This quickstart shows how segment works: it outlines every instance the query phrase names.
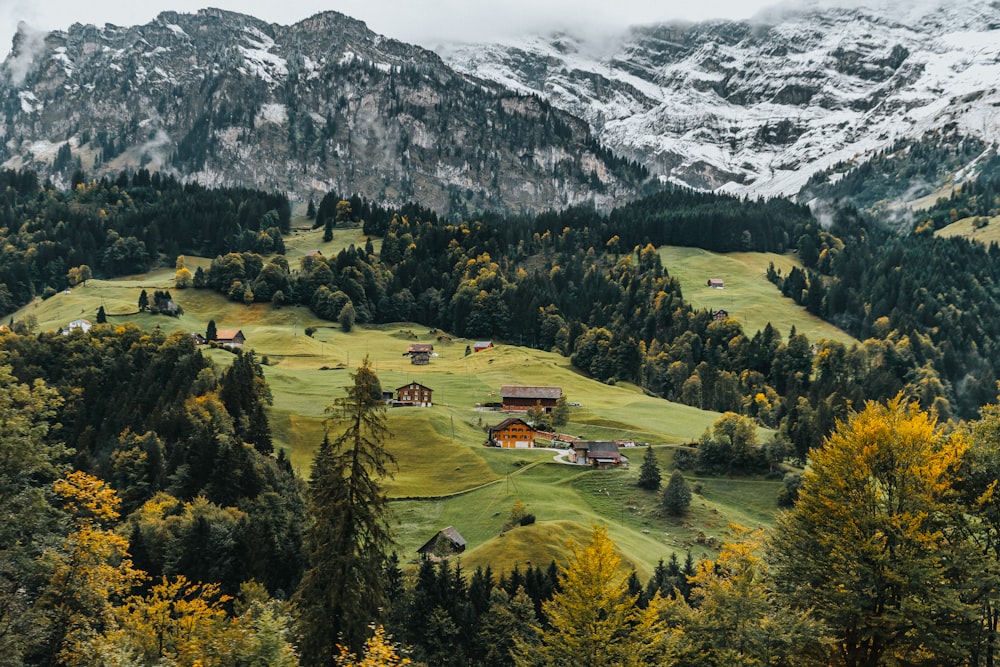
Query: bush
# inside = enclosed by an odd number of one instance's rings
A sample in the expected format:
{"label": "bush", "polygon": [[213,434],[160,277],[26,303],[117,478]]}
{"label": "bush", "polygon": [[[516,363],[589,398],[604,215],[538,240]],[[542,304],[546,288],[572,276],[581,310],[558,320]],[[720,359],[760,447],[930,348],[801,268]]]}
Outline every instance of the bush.
{"label": "bush", "polygon": [[521,526],[526,526],[535,523],[536,519],[535,515],[529,513],[525,515],[521,518],[519,522]]}

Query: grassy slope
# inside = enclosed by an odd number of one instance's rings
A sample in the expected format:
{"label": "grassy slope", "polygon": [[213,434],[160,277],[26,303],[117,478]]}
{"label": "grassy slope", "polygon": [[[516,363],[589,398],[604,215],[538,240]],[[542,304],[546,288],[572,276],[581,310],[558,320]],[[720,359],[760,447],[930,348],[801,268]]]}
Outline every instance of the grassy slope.
{"label": "grassy slope", "polygon": [[[697,309],[726,310],[730,316],[737,319],[748,336],[764,328],[769,321],[786,338],[793,324],[799,334],[805,334],[811,342],[822,338],[839,341],[847,345],[857,342],[852,337],[834,326],[810,314],[791,300],[782,296],[775,286],[766,279],[767,265],[771,262],[786,275],[797,262],[792,256],[769,253],[737,253],[719,254],[696,248],[676,247],[662,247],[659,252],[662,260],[669,273],[680,281],[684,298]],[[706,286],[709,278],[723,278],[726,287],[720,290]]]}
{"label": "grassy slope", "polygon": [[975,229],[973,224],[978,216],[961,219],[935,232],[935,235],[946,238],[959,236],[988,245],[993,242],[1000,243],[1000,216],[988,218],[989,224],[979,229]]}
{"label": "grassy slope", "polygon": [[[767,524],[775,511],[779,482],[711,479],[699,480],[703,486],[683,520],[660,515],[656,495],[635,487],[643,449],[627,451],[632,464],[628,470],[596,471],[553,463],[554,452],[543,450],[502,451],[482,447],[484,426],[500,421],[505,415],[477,409],[477,404],[494,400],[501,384],[560,385],[570,400],[580,402],[563,431],[594,439],[629,438],[654,444],[666,479],[674,444],[695,440],[719,415],[649,397],[632,385],[607,386],[581,376],[559,355],[506,345],[465,357],[466,339],[452,339],[414,323],[358,328],[347,334],[298,307],[243,306],[204,290],[173,290],[173,271],[164,269],[143,276],[110,281],[97,280],[28,306],[14,317],[35,313],[41,329],[56,329],[77,316],[93,319],[103,303],[113,323],[130,320],[147,329],[202,331],[210,318],[223,328],[241,327],[253,349],[272,363],[264,369],[275,398],[270,417],[277,446],[284,448],[303,477],[325,430],[325,409],[350,381],[349,371],[368,355],[386,390],[416,380],[434,389],[435,407],[390,410],[387,417],[394,436],[388,445],[400,464],[397,476],[386,484],[398,518],[397,537],[404,561],[438,529],[453,524],[468,540],[465,568],[490,562],[498,570],[529,561],[542,565],[563,552],[567,537],[585,542],[591,522],[605,522],[624,556],[645,578],[658,559],[690,549],[696,558],[712,552],[710,537],[725,538],[730,520],[753,526]],[[317,247],[328,256],[351,242],[364,243],[359,232],[338,230],[333,243],[321,244],[319,232],[300,233],[289,238],[289,261],[295,267],[298,256]],[[185,311],[181,318],[133,314],[140,290],[170,289]],[[539,523],[499,534],[516,499],[525,502]],[[438,355],[428,366],[413,366],[403,354],[409,342],[433,342]],[[228,352],[207,350],[220,366],[232,359]],[[303,335],[306,326],[319,327],[313,338]],[[187,257],[189,268],[208,261]]]}

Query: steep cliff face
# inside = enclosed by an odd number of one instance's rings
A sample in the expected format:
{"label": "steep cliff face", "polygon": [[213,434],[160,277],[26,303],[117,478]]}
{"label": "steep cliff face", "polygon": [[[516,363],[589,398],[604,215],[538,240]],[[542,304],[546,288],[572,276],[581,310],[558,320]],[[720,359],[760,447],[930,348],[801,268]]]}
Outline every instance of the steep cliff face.
{"label": "steep cliff face", "polygon": [[1000,133],[1000,2],[961,0],[933,3],[874,2],[875,8],[823,9],[818,2],[804,4],[798,13],[764,15],[756,22],[718,22],[640,27],[602,41],[561,34],[486,45],[449,44],[437,50],[455,69],[503,84],[517,91],[535,93],[588,121],[602,142],[641,162],[666,179],[702,188],[763,195],[797,193],[810,174],[841,162],[856,163],[903,138],[923,136],[928,131],[953,131],[993,142]]}
{"label": "steep cliff face", "polygon": [[289,26],[268,24],[248,16],[217,10],[204,10],[194,14],[164,13],[147,25],[132,27],[74,25],[67,31],[40,35],[18,32],[12,54],[0,68],[0,161],[7,167],[32,167],[65,184],[78,167],[90,177],[141,167],[166,170],[206,184],[237,185],[284,191],[299,205],[328,191],[358,193],[387,204],[415,200],[446,214],[480,210],[531,211],[590,202],[602,209],[635,194],[641,171],[613,157],[592,139],[588,124],[536,97],[511,93],[499,85],[454,72],[432,52],[378,36],[360,22],[330,11]]}

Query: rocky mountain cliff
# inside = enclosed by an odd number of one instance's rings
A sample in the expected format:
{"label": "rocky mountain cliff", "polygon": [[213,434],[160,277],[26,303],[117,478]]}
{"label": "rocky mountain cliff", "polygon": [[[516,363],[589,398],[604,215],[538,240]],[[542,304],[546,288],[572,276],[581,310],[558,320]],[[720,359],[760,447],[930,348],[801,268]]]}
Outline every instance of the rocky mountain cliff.
{"label": "rocky mountain cliff", "polygon": [[559,107],[587,119],[602,142],[670,180],[698,187],[754,194],[795,194],[814,171],[847,168],[904,138],[920,137],[929,132],[953,132],[995,142],[1000,133],[1000,3],[995,0],[942,0],[938,3],[885,1],[865,3],[873,8],[822,8],[819,2],[795,2],[799,10],[764,14],[754,21],[637,27],[625,34],[600,40],[565,34],[530,37],[501,44],[449,44],[436,49],[454,68],[526,93],[536,93]]}
{"label": "rocky mountain cliff", "polygon": [[287,192],[298,205],[329,192],[358,193],[387,204],[415,200],[440,212],[455,214],[479,210],[532,211],[590,202],[601,208],[634,196],[644,170],[618,159],[594,141],[586,123],[536,97],[511,92],[496,84],[453,72],[435,53],[379,36],[358,21],[330,11],[289,26],[269,24],[247,16],[219,10],[203,10],[195,14],[164,13],[148,25],[129,27],[81,25],[44,35],[18,30],[11,55],[0,68],[0,163],[10,168],[31,167],[66,185],[78,167],[90,177],[143,167],[170,171],[205,184],[246,186]]}

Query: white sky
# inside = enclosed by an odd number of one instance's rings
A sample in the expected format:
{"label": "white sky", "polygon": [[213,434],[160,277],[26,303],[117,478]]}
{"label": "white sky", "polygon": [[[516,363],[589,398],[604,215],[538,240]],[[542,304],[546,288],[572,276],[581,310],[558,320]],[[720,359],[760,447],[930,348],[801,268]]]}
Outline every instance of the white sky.
{"label": "white sky", "polygon": [[163,10],[192,13],[203,7],[210,6],[252,15],[269,22],[289,25],[321,11],[334,10],[364,21],[376,32],[404,41],[431,47],[440,40],[455,39],[475,41],[538,30],[571,27],[598,31],[622,28],[631,25],[679,19],[695,21],[716,18],[746,19],[774,0],[278,0],[0,0],[0,58],[7,56],[19,20],[36,29],[66,29],[73,23],[91,23],[102,27],[105,22],[123,26],[147,23]]}

